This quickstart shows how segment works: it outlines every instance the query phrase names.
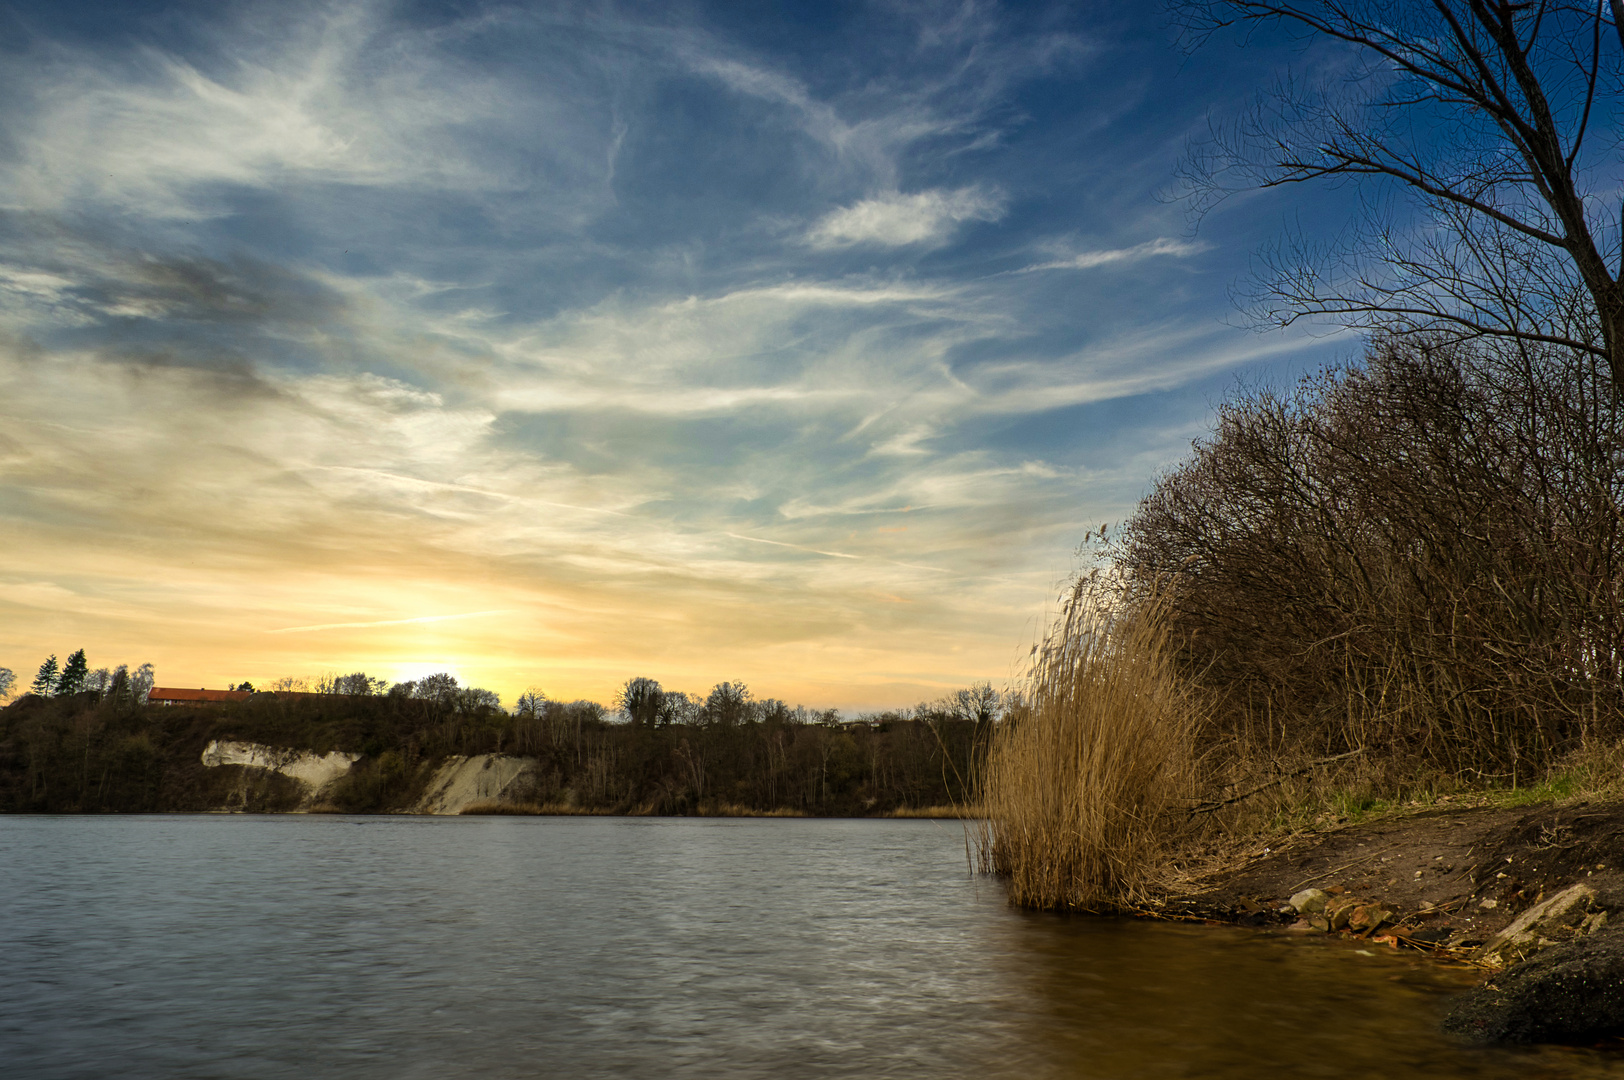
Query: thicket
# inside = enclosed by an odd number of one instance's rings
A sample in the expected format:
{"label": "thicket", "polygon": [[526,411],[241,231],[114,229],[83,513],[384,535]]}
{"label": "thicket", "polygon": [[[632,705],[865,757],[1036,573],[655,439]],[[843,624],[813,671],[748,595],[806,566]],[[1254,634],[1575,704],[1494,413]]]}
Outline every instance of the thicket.
{"label": "thicket", "polygon": [[1222,407],[1214,434],[1157,484],[1129,521],[1112,554],[1132,589],[1165,593],[1170,632],[1180,644],[1183,666],[1215,699],[1200,741],[1210,754],[1244,763],[1293,761],[1359,751],[1396,779],[1437,774],[1512,785],[1540,777],[1554,760],[1587,740],[1620,737],[1624,650],[1619,588],[1624,457],[1618,404],[1598,359],[1566,350],[1401,340],[1379,343],[1360,366],[1324,373],[1287,394],[1256,390]]}
{"label": "thicket", "polygon": [[145,706],[129,698],[89,692],[65,697],[26,696],[0,712],[0,811],[127,812],[215,809],[227,805],[250,810],[290,809],[300,790],[274,774],[234,767],[204,768],[200,757],[209,740],[240,740],[298,749],[359,752],[364,756],[329,796],[334,809],[365,812],[406,809],[419,797],[434,768],[449,755],[505,753],[537,758],[536,783],[526,797],[564,810],[671,814],[780,811],[820,815],[880,814],[900,809],[962,804],[977,748],[991,729],[992,717],[961,711],[955,701],[843,723],[836,717],[755,702],[734,715],[697,713],[691,722],[651,723],[619,718],[593,702],[557,702],[529,693],[512,713],[466,695],[423,697],[406,694],[293,696],[264,693],[239,703],[197,708]]}
{"label": "thicket", "polygon": [[993,822],[981,843],[985,865],[1011,877],[1018,900],[1038,906],[1095,906],[1133,900],[1166,868],[1165,854],[1249,810],[1312,798],[1315,790],[1357,785],[1380,797],[1425,789],[1539,784],[1565,759],[1624,740],[1624,626],[1618,574],[1624,559],[1624,420],[1600,360],[1571,350],[1402,338],[1376,342],[1362,363],[1319,373],[1287,392],[1254,388],[1221,405],[1213,434],[1155,484],[1114,540],[1101,547],[1107,567],[1076,583],[1048,640],[1037,652],[1026,705],[993,740],[984,798]]}

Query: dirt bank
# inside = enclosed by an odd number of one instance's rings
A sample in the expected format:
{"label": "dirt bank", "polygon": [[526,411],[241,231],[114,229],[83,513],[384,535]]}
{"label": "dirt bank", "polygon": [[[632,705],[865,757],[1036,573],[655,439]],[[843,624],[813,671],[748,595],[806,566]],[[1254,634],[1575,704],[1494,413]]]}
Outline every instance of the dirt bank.
{"label": "dirt bank", "polygon": [[1165,916],[1202,918],[1302,933],[1342,933],[1398,948],[1416,948],[1483,968],[1486,982],[1457,1007],[1447,1025],[1452,1031],[1481,1042],[1589,1042],[1624,1037],[1624,803],[1586,803],[1521,808],[1447,807],[1289,838],[1252,851],[1242,865],[1202,878],[1156,911]]}

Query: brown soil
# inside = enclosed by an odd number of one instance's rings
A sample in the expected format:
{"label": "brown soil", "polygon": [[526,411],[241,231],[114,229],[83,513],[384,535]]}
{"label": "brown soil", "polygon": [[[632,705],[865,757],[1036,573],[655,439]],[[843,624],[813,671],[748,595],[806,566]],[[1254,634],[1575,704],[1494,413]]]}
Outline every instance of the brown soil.
{"label": "brown soil", "polygon": [[1306,931],[1312,928],[1293,911],[1281,913],[1291,895],[1310,887],[1375,902],[1394,913],[1382,928],[1366,931],[1369,936],[1389,935],[1396,925],[1420,947],[1465,949],[1487,940],[1529,907],[1557,889],[1582,880],[1607,893],[1624,888],[1624,803],[1584,803],[1516,809],[1479,808],[1439,809],[1289,838],[1254,854],[1243,865],[1210,876],[1167,904],[1165,913],[1257,925],[1291,925]]}

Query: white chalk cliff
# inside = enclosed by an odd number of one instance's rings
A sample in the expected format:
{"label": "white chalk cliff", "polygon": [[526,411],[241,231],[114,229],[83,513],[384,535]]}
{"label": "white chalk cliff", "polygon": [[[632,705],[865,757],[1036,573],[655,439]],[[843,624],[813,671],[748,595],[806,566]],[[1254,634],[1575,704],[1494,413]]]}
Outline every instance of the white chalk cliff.
{"label": "white chalk cliff", "polygon": [[468,757],[450,757],[438,768],[428,786],[425,795],[412,809],[418,814],[453,815],[477,803],[510,801],[517,781],[535,765],[534,759],[491,754]]}
{"label": "white chalk cliff", "polygon": [[313,797],[348,772],[361,755],[334,751],[321,756],[312,752],[284,749],[254,743],[216,740],[208,743],[202,754],[202,764],[209,767],[237,765],[277,772],[298,781],[306,787],[308,796]]}

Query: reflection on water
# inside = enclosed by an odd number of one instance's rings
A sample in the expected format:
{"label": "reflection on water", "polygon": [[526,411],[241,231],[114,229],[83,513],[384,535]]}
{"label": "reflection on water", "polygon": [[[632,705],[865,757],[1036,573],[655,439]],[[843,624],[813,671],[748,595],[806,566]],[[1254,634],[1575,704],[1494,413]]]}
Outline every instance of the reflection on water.
{"label": "reflection on water", "polygon": [[1008,910],[997,886],[967,874],[962,830],[926,821],[466,818],[172,817],[0,819],[0,1072],[7,1077],[748,1077],[782,1076],[1193,1077],[1624,1076],[1624,1061],[1583,1050],[1472,1051],[1436,1034],[1436,1022],[1463,978],[1386,950],[1220,929],[1032,915]]}

